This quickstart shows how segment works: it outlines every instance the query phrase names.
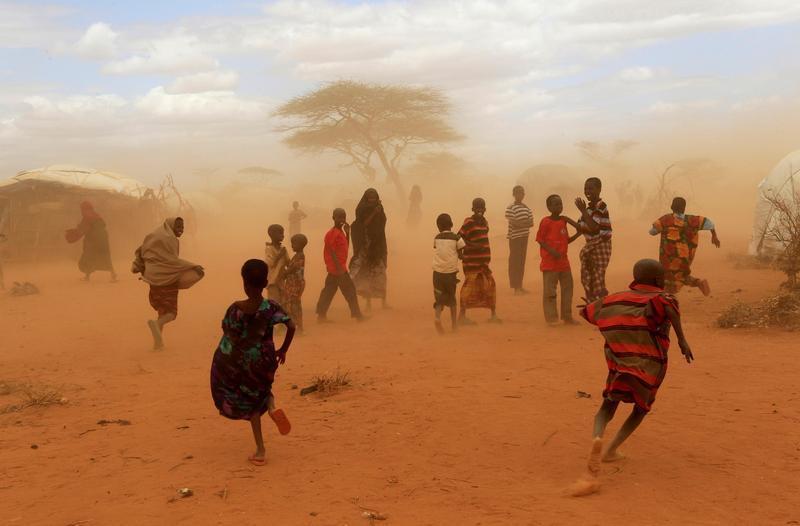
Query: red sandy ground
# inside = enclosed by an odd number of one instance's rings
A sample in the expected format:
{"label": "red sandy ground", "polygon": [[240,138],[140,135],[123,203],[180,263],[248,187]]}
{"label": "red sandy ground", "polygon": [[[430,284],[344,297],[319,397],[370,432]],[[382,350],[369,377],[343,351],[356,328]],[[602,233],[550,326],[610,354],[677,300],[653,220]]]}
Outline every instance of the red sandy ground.
{"label": "red sandy ground", "polygon": [[[692,291],[681,295],[686,328],[698,361],[688,366],[673,348],[670,370],[652,413],[624,449],[629,458],[618,465],[604,465],[602,492],[582,500],[564,497],[562,491],[582,473],[590,442],[591,424],[605,376],[600,335],[589,326],[547,329],[541,315],[537,250],[531,248],[527,278],[532,295],[514,298],[506,289],[504,240],[494,239],[502,326],[486,325],[484,312],[472,316],[483,323],[455,335],[437,336],[432,325],[428,232],[417,244],[394,248],[390,278],[392,310],[378,312],[363,326],[348,320],[341,297],[335,300],[330,326],[317,326],[311,318],[321,279],[318,245],[308,248],[307,335],[298,339],[278,375],[273,391],[295,426],[291,435],[282,438],[266,420],[268,464],[256,469],[245,460],[254,448],[248,424],[220,418],[211,401],[208,384],[209,363],[220,335],[219,320],[230,302],[241,297],[237,268],[250,253],[232,253],[223,261],[187,251],[185,257],[206,263],[208,278],[181,296],[180,319],[166,330],[167,351],[152,353],[145,321],[150,315],[145,286],[125,273],[117,285],[99,275],[91,285],[80,282],[72,264],[46,271],[8,266],[7,279],[31,279],[42,287],[42,295],[20,298],[0,297],[0,380],[60,387],[69,403],[0,415],[0,524],[95,525],[142,524],[303,524],[316,525],[369,524],[362,514],[366,508],[386,514],[389,524],[798,524],[800,465],[800,347],[793,333],[752,330],[727,331],[714,328],[715,315],[738,298],[752,301],[776,287],[781,277],[772,271],[734,270],[710,244],[703,244],[696,273],[710,277],[716,293],[709,300]],[[349,370],[355,386],[329,398],[301,397],[293,385],[304,387],[315,374]],[[655,245],[639,238],[619,242],[609,281],[615,290],[626,287],[634,254],[651,253]],[[99,419],[131,420],[131,426],[97,425]],[[194,497],[175,500],[177,488],[191,487]],[[18,401],[14,394],[0,397],[0,407]],[[590,392],[592,399],[575,397],[578,390]],[[401,254],[415,255],[401,266]]]}

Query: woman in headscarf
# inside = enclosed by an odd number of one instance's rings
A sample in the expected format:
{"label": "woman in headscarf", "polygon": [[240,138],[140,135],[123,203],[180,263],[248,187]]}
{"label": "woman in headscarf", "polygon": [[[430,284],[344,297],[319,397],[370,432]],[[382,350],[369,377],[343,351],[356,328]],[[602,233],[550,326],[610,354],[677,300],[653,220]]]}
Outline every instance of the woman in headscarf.
{"label": "woman in headscarf", "polygon": [[184,231],[184,222],[181,217],[165,219],[164,224],[146,236],[142,244],[135,252],[135,259],[132,266],[132,272],[141,274],[141,279],[150,285],[149,303],[158,314],[158,319],[147,321],[154,340],[154,349],[159,350],[163,348],[162,332],[164,325],[176,319],[178,310],[178,290],[188,289],[203,278],[204,272],[202,266],[179,258],[179,239]]}
{"label": "woman in headscarf", "polygon": [[386,305],[386,291],[387,247],[385,229],[387,219],[377,191],[370,187],[365,192],[356,209],[356,217],[351,226],[351,237],[353,245],[353,256],[350,263],[350,273],[356,287],[357,293],[367,300],[367,309],[371,309],[371,298],[381,298],[384,309]]}
{"label": "woman in headscarf", "polygon": [[67,230],[65,236],[67,242],[74,243],[83,238],[83,250],[78,265],[80,271],[85,274],[84,280],[89,281],[92,273],[96,271],[110,271],[112,283],[117,280],[110,253],[109,240],[105,223],[101,216],[96,212],[90,202],[85,201],[80,204],[82,219],[76,228]]}

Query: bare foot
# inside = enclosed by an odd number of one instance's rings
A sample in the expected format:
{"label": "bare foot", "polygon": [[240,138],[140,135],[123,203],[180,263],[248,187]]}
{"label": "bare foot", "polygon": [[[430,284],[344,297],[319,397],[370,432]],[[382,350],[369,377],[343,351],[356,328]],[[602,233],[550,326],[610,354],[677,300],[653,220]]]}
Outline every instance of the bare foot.
{"label": "bare foot", "polygon": [[573,483],[567,490],[568,496],[577,497],[587,496],[598,492],[601,486],[600,482],[596,477],[586,474]]}
{"label": "bare foot", "polygon": [[624,454],[618,451],[607,451],[602,457],[602,462],[607,463],[617,462],[622,460],[626,458]]}
{"label": "bare foot", "polygon": [[441,320],[435,320],[435,327],[438,333],[440,334],[444,334],[444,328],[442,324]]}
{"label": "bare foot", "polygon": [[262,466],[266,464],[265,449],[260,451],[256,451],[252,456],[248,457],[248,461],[252,464],[256,466]]}
{"label": "bare foot", "polygon": [[600,466],[603,441],[601,437],[596,437],[593,441],[591,450],[587,465],[588,473],[594,477],[598,476],[600,472]]}
{"label": "bare foot", "polygon": [[148,326],[150,329],[153,339],[154,344],[153,346],[153,350],[162,350],[164,346],[162,336],[157,321],[153,320],[148,320]]}
{"label": "bare foot", "polygon": [[489,318],[488,322],[490,323],[501,324],[502,322],[502,321],[499,317],[495,316],[493,316]]}

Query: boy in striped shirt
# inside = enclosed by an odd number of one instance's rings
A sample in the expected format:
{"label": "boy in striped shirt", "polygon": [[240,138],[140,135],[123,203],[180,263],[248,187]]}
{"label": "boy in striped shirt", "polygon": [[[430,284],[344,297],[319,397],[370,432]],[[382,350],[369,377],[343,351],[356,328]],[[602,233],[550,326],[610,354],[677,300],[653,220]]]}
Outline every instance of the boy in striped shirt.
{"label": "boy in striped shirt", "polygon": [[516,295],[527,294],[527,291],[523,287],[523,281],[525,269],[529,232],[534,223],[531,209],[523,203],[525,195],[524,187],[517,185],[513,189],[514,202],[508,206],[505,212],[505,217],[508,222],[509,258],[509,265],[508,269],[510,285]]}
{"label": "boy in striped shirt", "polygon": [[584,236],[586,243],[580,253],[581,273],[581,280],[586,295],[584,299],[589,302],[606,297],[608,293],[605,281],[607,268],[610,262],[612,250],[612,230],[610,218],[607,206],[601,198],[602,183],[599,178],[593,177],[586,180],[584,190],[588,203],[581,198],[576,198],[575,203],[581,214],[578,224]]}
{"label": "boy in striped shirt", "polygon": [[465,325],[470,325],[475,323],[466,317],[466,309],[483,308],[490,309],[491,313],[490,322],[500,322],[496,314],[496,284],[489,266],[491,259],[491,252],[489,238],[489,226],[485,217],[486,207],[485,200],[481,198],[475,198],[472,203],[473,216],[466,218],[458,234],[465,242],[463,257],[464,282],[461,289],[460,306],[460,324]]}

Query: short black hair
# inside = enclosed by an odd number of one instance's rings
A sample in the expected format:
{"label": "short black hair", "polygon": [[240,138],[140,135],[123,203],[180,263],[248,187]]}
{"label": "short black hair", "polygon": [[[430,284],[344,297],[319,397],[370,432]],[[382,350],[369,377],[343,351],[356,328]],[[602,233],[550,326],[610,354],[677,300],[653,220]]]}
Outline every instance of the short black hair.
{"label": "short black hair", "polygon": [[681,197],[675,197],[672,202],[672,203],[671,207],[673,211],[677,209],[678,210],[680,210],[685,211],[687,204],[686,199]]}
{"label": "short black hair", "polygon": [[269,267],[265,261],[258,259],[249,259],[243,265],[241,271],[241,275],[245,284],[252,287],[265,289],[268,283]]}
{"label": "short black hair", "polygon": [[651,285],[655,285],[663,281],[664,275],[664,267],[659,261],[652,259],[642,259],[636,263],[633,269],[634,280],[639,283]]}
{"label": "short black hair", "polygon": [[602,188],[602,181],[597,177],[590,177],[584,182],[587,183],[591,183],[597,185],[601,190]]}
{"label": "short black hair", "polygon": [[280,232],[284,232],[284,228],[282,225],[278,224],[270,224],[268,228],[268,235],[272,236],[274,234]]}
{"label": "short black hair", "polygon": [[561,199],[560,195],[556,194],[550,194],[546,199],[546,205],[549,206],[554,199]]}
{"label": "short black hair", "polygon": [[476,208],[481,207],[486,208],[486,203],[484,199],[479,197],[472,200],[472,207],[473,211]]}
{"label": "short black hair", "polygon": [[437,226],[440,231],[450,230],[453,226],[453,222],[451,216],[445,213],[441,213],[443,214],[438,215],[436,221]]}
{"label": "short black hair", "polygon": [[512,194],[515,194],[520,190],[524,192],[525,190],[524,186],[520,185],[515,185],[512,190]]}
{"label": "short black hair", "polygon": [[290,243],[293,245],[298,244],[301,250],[303,248],[307,245],[308,241],[308,240],[306,236],[302,234],[296,234],[291,237]]}

